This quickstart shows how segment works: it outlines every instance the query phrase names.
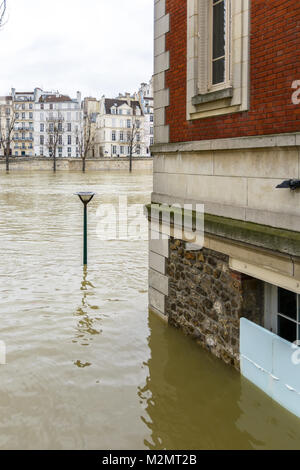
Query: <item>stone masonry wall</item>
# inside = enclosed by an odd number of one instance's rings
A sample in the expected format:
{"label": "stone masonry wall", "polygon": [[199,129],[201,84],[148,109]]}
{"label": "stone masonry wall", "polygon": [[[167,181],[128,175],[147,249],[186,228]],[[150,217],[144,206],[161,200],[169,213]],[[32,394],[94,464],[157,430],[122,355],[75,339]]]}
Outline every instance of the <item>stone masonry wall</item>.
{"label": "stone masonry wall", "polygon": [[239,369],[239,322],[241,317],[245,317],[258,324],[263,325],[264,306],[263,282],[229,270],[229,257],[205,248],[200,251],[188,251],[184,241],[170,238],[170,255],[167,261],[167,274],[169,278],[169,294],[166,298],[166,312],[170,324],[181,329],[188,335],[192,336],[197,342],[227,363]]}
{"label": "stone masonry wall", "polygon": [[[48,158],[28,158],[23,159],[19,158],[12,158],[10,162],[10,171],[51,171],[53,167],[53,160]],[[86,171],[102,171],[117,170],[128,171],[129,165],[129,160],[126,158],[108,158],[104,159],[86,159]],[[57,158],[57,171],[82,171],[82,160],[79,158]],[[145,158],[140,158],[134,157],[133,162],[133,170],[147,170],[152,171],[153,167],[153,159],[149,157]],[[2,157],[0,160],[0,173],[6,171],[5,166],[5,161]]]}

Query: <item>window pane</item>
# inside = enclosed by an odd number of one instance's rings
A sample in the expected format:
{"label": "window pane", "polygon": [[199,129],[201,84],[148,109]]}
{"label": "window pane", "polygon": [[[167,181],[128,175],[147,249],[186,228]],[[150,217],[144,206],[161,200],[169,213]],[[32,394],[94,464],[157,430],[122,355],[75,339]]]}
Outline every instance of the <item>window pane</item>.
{"label": "window pane", "polygon": [[281,288],[278,288],[278,313],[280,313],[292,319],[297,320],[297,295],[294,293]]}
{"label": "window pane", "polygon": [[223,83],[225,80],[225,59],[223,58],[213,62],[213,84]]}
{"label": "window pane", "polygon": [[279,314],[278,319],[278,335],[282,338],[286,339],[287,341],[294,342],[297,338],[297,324],[287,319],[282,317]]}
{"label": "window pane", "polygon": [[226,28],[226,22],[225,18],[226,18],[225,10],[226,6],[225,4],[225,0],[224,0],[219,3],[213,5],[213,59],[216,59],[225,55]]}

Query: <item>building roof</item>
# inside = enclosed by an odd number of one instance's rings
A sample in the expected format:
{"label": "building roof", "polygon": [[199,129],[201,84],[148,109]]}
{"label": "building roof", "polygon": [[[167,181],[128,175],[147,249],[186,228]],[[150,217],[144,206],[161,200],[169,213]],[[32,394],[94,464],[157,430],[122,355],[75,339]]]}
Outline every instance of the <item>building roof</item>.
{"label": "building roof", "polygon": [[143,114],[143,112],[140,105],[139,101],[130,101],[130,103],[126,102],[128,101],[124,99],[123,100],[117,99],[105,99],[105,113],[108,114],[112,114],[111,111],[111,109],[115,104],[117,108],[118,108],[124,105],[124,104],[132,108],[133,110],[133,114],[135,114],[136,107],[138,107],[140,109],[142,116]]}
{"label": "building roof", "polygon": [[42,95],[39,100],[40,103],[46,103],[63,102],[71,102],[73,101],[69,96],[65,95],[57,95],[53,94],[55,95]]}

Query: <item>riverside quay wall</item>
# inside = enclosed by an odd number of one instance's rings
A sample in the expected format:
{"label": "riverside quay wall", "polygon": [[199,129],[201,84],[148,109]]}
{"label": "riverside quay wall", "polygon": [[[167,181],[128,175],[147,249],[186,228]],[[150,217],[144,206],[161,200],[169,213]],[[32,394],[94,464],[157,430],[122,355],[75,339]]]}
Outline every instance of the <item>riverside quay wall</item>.
{"label": "riverside quay wall", "polygon": [[[10,171],[32,171],[37,170],[41,171],[44,170],[51,171],[53,167],[53,160],[49,158],[20,158],[12,157],[10,160]],[[129,162],[128,158],[109,158],[104,159],[86,159],[86,171],[100,171],[129,170]],[[79,158],[57,158],[57,171],[82,171],[82,160]],[[153,159],[148,157],[146,158],[139,158],[133,157],[133,170],[148,170],[152,171],[153,167]],[[2,157],[0,160],[0,172],[6,171],[5,161]]]}

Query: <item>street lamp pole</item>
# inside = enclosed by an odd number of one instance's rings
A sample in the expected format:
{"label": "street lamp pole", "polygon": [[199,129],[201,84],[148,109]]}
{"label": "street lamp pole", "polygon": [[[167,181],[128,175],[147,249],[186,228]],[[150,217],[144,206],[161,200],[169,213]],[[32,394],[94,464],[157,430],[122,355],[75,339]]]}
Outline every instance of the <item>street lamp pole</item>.
{"label": "street lamp pole", "polygon": [[80,193],[76,193],[76,194],[80,199],[84,206],[84,217],[83,226],[84,224],[83,231],[83,262],[84,266],[87,266],[87,209],[88,203],[92,200],[95,195],[95,193],[91,192],[78,192]]}
{"label": "street lamp pole", "polygon": [[84,203],[84,231],[83,252],[83,262],[84,266],[87,266],[87,203]]}

